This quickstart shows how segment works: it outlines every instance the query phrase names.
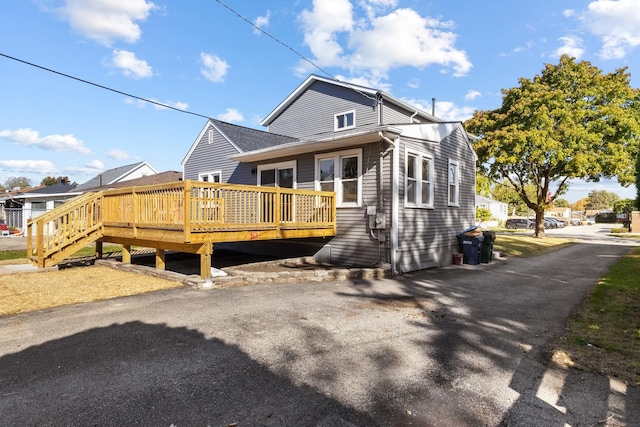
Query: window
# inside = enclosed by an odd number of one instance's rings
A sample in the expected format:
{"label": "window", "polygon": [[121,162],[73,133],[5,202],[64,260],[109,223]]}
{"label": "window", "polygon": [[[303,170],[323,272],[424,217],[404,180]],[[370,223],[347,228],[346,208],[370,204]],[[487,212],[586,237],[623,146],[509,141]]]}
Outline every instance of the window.
{"label": "window", "polygon": [[407,151],[405,167],[406,171],[405,196],[405,206],[410,207],[424,207],[433,208],[433,159],[430,155]]}
{"label": "window", "polygon": [[449,160],[448,169],[448,202],[449,206],[459,206],[459,164],[457,161]]}
{"label": "window", "polygon": [[213,171],[215,172],[210,172],[200,173],[198,176],[198,180],[200,181],[218,183],[222,182],[222,172],[220,171]]}
{"label": "window", "polygon": [[316,155],[316,182],[315,189],[325,191],[335,191],[337,199],[337,207],[356,207],[361,205],[362,182],[361,178],[362,172],[362,154],[361,150],[350,150],[348,151]]}
{"label": "window", "polygon": [[335,115],[334,122],[334,131],[344,130],[355,127],[355,110],[346,112]]}
{"label": "window", "polygon": [[258,173],[258,180],[257,184],[263,186],[291,188],[296,188],[296,164],[294,160],[289,162],[284,162],[275,164],[259,165],[257,169]]}

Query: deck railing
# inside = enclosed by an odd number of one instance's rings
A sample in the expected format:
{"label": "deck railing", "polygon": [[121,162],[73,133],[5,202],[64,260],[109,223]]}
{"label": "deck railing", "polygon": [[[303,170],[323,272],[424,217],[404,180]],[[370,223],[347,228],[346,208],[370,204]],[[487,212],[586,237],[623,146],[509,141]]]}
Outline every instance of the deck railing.
{"label": "deck railing", "polygon": [[264,239],[285,237],[307,237],[336,235],[336,214],[335,193],[281,188],[215,183],[186,180],[164,184],[108,190],[82,195],[30,221],[27,230],[29,256],[41,266],[54,264],[81,246],[97,239],[134,242],[141,239],[160,248],[169,238],[173,244],[199,244],[250,239]]}
{"label": "deck railing", "polygon": [[183,230],[186,234],[241,229],[260,229],[277,227],[294,228],[335,227],[335,194],[331,192],[323,192],[282,188],[203,182],[186,180],[173,183],[159,185],[127,188],[104,191],[102,203],[102,220],[105,226],[133,227],[175,230]]}

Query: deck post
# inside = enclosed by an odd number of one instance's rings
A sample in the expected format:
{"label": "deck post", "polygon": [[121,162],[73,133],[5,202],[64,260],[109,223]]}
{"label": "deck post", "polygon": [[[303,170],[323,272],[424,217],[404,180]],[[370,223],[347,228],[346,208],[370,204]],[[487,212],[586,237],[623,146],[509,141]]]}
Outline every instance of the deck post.
{"label": "deck post", "polygon": [[156,251],[156,255],[155,259],[156,269],[161,270],[165,270],[166,263],[165,260],[165,250],[157,247]]}
{"label": "deck post", "polygon": [[122,248],[122,263],[125,264],[131,264],[131,245],[123,245]]}
{"label": "deck post", "polygon": [[103,242],[97,241],[95,244],[95,257],[99,259],[102,258],[103,254]]}
{"label": "deck post", "polygon": [[211,260],[213,249],[213,245],[210,243],[206,243],[201,247],[200,254],[200,277],[203,279],[207,279],[211,277]]}

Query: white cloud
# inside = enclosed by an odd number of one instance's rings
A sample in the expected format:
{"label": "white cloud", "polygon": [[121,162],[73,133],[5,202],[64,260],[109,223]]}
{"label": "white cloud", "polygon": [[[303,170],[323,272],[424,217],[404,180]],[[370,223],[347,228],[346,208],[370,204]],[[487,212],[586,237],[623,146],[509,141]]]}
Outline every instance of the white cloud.
{"label": "white cloud", "polygon": [[65,5],[58,10],[59,14],[70,23],[71,27],[81,34],[106,46],[110,46],[114,40],[120,40],[130,43],[138,42],[142,32],[137,21],[144,21],[152,10],[157,7],[154,3],[143,0],[66,0]]}
{"label": "white cloud", "polygon": [[584,54],[583,41],[580,37],[570,36],[566,36],[564,37],[560,37],[559,41],[563,43],[553,54],[552,56],[556,57],[560,57],[564,54],[574,57],[578,59]]}
{"label": "white cloud", "polygon": [[[254,24],[257,27],[261,29],[268,26],[269,25],[270,17],[270,12],[268,9],[267,12],[265,16],[259,16],[255,19]],[[254,33],[257,34],[261,34],[261,33],[258,29],[254,29]]]}
{"label": "white cloud", "polygon": [[[402,8],[396,9],[387,14],[378,14],[397,5],[397,1],[391,0],[360,1],[358,5],[364,9],[366,17],[356,16],[351,2],[347,0],[334,0],[326,1],[314,0],[312,9],[302,11],[301,18],[306,42],[315,57],[314,62],[320,66],[337,66],[349,69],[353,77],[361,76],[370,81],[379,81],[388,77],[390,69],[411,66],[420,69],[433,65],[452,69],[456,76],[466,75],[472,66],[466,52],[455,47],[457,35],[451,31],[454,22],[420,16],[414,9]],[[302,74],[309,71],[310,64],[301,62],[297,71]]]}
{"label": "white cloud", "polygon": [[[449,101],[436,101],[435,106],[435,116],[446,121],[458,121],[463,122],[471,118],[476,108],[466,106],[460,107]],[[404,99],[402,100],[430,114],[432,113],[433,107],[432,101],[416,99]]]}
{"label": "white cloud", "polygon": [[640,6],[637,0],[597,0],[590,3],[587,9],[580,17],[588,30],[595,35],[600,37],[602,41],[600,56],[605,59],[616,59],[623,58],[634,48],[640,44]]}
{"label": "white cloud", "polygon": [[574,16],[576,12],[572,9],[564,9],[562,13],[563,16],[569,18]]}
{"label": "white cloud", "polygon": [[58,173],[53,163],[47,160],[0,160],[0,168],[10,171],[24,173],[39,173],[43,174]]}
{"label": "white cloud", "polygon": [[242,114],[237,110],[233,108],[227,108],[225,112],[225,113],[220,114],[216,117],[222,121],[231,122],[240,122],[244,121],[244,118]]}
{"label": "white cloud", "polygon": [[122,160],[129,159],[130,157],[129,153],[126,151],[118,149],[112,149],[108,151],[107,156],[112,159],[117,160]]}
{"label": "white cloud", "polygon": [[120,69],[123,75],[128,76],[132,76],[136,78],[146,78],[153,76],[152,66],[151,68],[146,61],[136,58],[135,53],[123,50],[114,50],[112,53],[111,65]]}
{"label": "white cloud", "polygon": [[213,54],[201,53],[200,56],[203,66],[201,69],[201,73],[207,80],[218,83],[219,82],[223,82],[229,67],[228,63],[217,56]]}
{"label": "white cloud", "polygon": [[84,175],[94,175],[104,170],[104,166],[102,162],[96,159],[91,161],[87,163],[82,167],[69,167],[65,169],[65,173],[66,172],[74,173]]}
{"label": "white cloud", "polygon": [[482,96],[480,92],[476,90],[469,90],[465,96],[465,100],[474,100]]}
{"label": "white cloud", "polygon": [[0,131],[0,137],[8,140],[14,143],[25,146],[35,146],[46,150],[59,151],[71,151],[83,154],[89,154],[91,151],[86,147],[82,141],[70,134],[66,135],[51,135],[40,137],[39,132],[28,128],[24,128],[16,130],[6,130]]}
{"label": "white cloud", "polygon": [[[159,101],[154,98],[148,98],[150,102],[139,99],[131,98],[129,97],[124,100],[125,104],[133,105],[139,108],[143,108],[150,104],[154,109],[159,110],[164,110],[168,109],[164,105],[171,107],[181,110],[185,110],[188,108],[188,104],[180,101]],[[156,105],[155,103],[160,103]]]}
{"label": "white cloud", "polygon": [[535,44],[533,41],[529,41],[523,46],[519,46],[513,49],[513,52],[516,53],[522,52],[528,50],[529,50],[535,46]]}

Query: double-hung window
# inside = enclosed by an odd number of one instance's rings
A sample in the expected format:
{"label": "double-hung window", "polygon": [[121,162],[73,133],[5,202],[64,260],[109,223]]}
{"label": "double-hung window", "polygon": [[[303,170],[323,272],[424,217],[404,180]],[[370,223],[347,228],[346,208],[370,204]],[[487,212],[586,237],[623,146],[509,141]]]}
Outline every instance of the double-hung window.
{"label": "double-hung window", "polygon": [[359,149],[334,153],[320,154],[315,156],[316,162],[316,182],[315,189],[325,191],[336,191],[337,207],[357,207],[361,205],[362,201],[362,151]]}
{"label": "double-hung window", "polygon": [[355,128],[355,110],[341,113],[335,115],[334,122],[334,131],[338,131],[353,128]]}
{"label": "double-hung window", "polygon": [[429,155],[416,152],[407,151],[405,163],[406,174],[405,187],[405,206],[410,207],[420,207],[433,208],[434,205],[433,200],[434,189],[433,176],[433,158]]}
{"label": "double-hung window", "polygon": [[296,188],[296,161],[291,161],[289,162],[285,162],[273,164],[259,165],[257,169],[258,173],[258,185],[263,186],[290,188]]}
{"label": "double-hung window", "polygon": [[459,174],[459,162],[453,160],[449,160],[448,165],[448,206],[459,206],[459,183],[460,179]]}
{"label": "double-hung window", "polygon": [[222,172],[220,171],[212,171],[214,172],[210,172],[200,173],[198,176],[198,180],[200,181],[216,183],[220,183],[222,180]]}

